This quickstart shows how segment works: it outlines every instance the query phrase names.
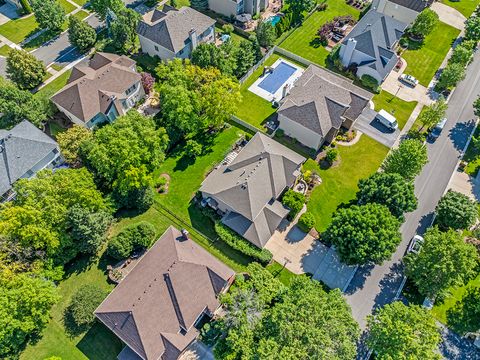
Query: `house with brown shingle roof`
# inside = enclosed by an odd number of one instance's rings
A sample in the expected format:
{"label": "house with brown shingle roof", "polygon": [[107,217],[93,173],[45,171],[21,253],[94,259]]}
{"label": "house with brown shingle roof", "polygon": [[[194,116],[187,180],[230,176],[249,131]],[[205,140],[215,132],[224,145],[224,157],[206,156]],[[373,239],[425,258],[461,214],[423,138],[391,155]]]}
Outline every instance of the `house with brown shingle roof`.
{"label": "house with brown shingle roof", "polygon": [[141,76],[136,70],[136,62],[125,56],[120,56],[115,54],[98,52],[92,58],[73,67],[69,80],[63,88],[51,97],[52,101],[73,123],[90,128],[101,123],[114,121],[117,117],[123,115],[139,101],[145,94],[141,81]]}
{"label": "house with brown shingle roof", "polygon": [[196,326],[212,316],[220,306],[218,295],[226,291],[234,278],[235,272],[193,241],[182,235],[183,234],[171,225],[94,312],[95,316],[127,345],[117,359],[172,360],[177,359],[196,338],[200,332]]}
{"label": "house with brown shingle roof", "polygon": [[373,94],[354,85],[350,80],[341,77],[329,71],[311,64],[296,82],[294,86],[282,101],[278,111],[279,128],[287,135],[296,139],[305,146],[318,150],[323,143],[333,141],[341,127],[350,129],[358,117],[369,103]]}

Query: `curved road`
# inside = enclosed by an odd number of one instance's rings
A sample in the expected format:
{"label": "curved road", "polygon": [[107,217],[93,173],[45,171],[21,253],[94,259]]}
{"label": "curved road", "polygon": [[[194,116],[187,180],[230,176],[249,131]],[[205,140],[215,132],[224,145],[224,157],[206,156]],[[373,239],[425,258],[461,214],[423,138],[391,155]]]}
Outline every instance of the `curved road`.
{"label": "curved road", "polygon": [[474,56],[474,62],[468,67],[466,79],[460,83],[449,100],[447,114],[448,121],[440,137],[434,144],[427,143],[429,161],[415,181],[415,192],[418,199],[418,206],[417,210],[406,215],[406,219],[401,228],[402,240],[391,260],[385,262],[381,265],[360,267],[345,293],[346,298],[352,309],[353,316],[359,323],[361,327],[365,328],[365,318],[376,309],[393,301],[402,281],[402,269],[401,260],[404,255],[410,240],[416,233],[423,234],[433,221],[433,213],[437,203],[446,189],[475,125],[472,103],[480,93],[480,52]]}

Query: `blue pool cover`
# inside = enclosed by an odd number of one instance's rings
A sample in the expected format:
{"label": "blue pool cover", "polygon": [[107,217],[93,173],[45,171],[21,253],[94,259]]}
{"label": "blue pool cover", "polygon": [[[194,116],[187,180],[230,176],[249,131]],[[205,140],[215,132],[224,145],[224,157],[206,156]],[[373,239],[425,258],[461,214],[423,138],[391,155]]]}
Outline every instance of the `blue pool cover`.
{"label": "blue pool cover", "polygon": [[297,69],[287,63],[281,62],[278,66],[261,81],[258,86],[272,94],[275,94],[290,77],[294,74]]}

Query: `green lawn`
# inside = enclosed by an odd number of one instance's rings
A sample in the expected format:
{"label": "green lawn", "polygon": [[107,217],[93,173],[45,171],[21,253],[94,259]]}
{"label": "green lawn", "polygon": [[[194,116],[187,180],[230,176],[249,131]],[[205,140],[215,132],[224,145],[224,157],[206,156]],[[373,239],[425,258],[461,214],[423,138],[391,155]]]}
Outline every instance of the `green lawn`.
{"label": "green lawn", "polygon": [[73,2],[74,2],[80,6],[84,6],[88,1],[89,3],[89,0],[73,0]]}
{"label": "green lawn", "polygon": [[[476,176],[480,168],[480,151],[475,148],[473,141],[471,141],[464,155],[463,160],[468,163],[465,168],[465,172],[470,175],[474,177]],[[474,137],[480,136],[480,126],[475,129]]]}
{"label": "green lawn", "polygon": [[[237,42],[239,42],[243,40],[247,40],[245,38],[241,36],[234,32],[233,32],[230,34],[232,41]],[[215,30],[216,34],[221,34],[223,33],[222,26],[217,23],[215,26]]]}
{"label": "green lawn", "polygon": [[8,56],[9,53],[11,49],[8,45],[4,45],[0,47],[0,56],[6,56],[4,57]]}
{"label": "green lawn", "polygon": [[328,55],[328,52],[318,41],[317,31],[323,24],[337,16],[350,14],[356,18],[358,18],[360,13],[358,10],[346,4],[344,0],[326,0],[328,7],[326,11],[317,11],[310,16],[306,21],[280,44],[281,47],[320,65],[325,66],[325,61]]}
{"label": "green lawn", "polygon": [[[275,113],[276,109],[272,107],[271,103],[248,90],[248,89],[259,77],[262,73],[264,67],[260,66],[241,86],[242,101],[239,105],[235,115],[241,119],[264,131],[266,131],[262,124],[273,114]],[[266,66],[272,65],[280,56],[277,54],[273,54],[270,58],[269,57],[263,65]]]}
{"label": "green lawn", "polygon": [[402,57],[407,61],[407,67],[404,73],[412,75],[417,78],[421,85],[428,86],[434,75],[441,65],[452,44],[461,31],[442,22],[440,22],[431,34],[426,37],[422,45],[411,41],[409,43],[409,49],[402,53]]}
{"label": "green lawn", "polygon": [[221,161],[228,152],[235,141],[244,133],[240,130],[233,126],[211,139],[212,143],[206,147],[205,154],[197,157],[194,161],[185,157],[181,148],[173,152],[154,174],[155,178],[163,174],[168,174],[170,178],[168,193],[164,194],[156,194],[155,203],[151,209],[145,213],[138,216],[126,214],[113,230],[114,235],[126,226],[143,220],[151,222],[155,226],[158,235],[163,233],[170,224],[180,228],[187,228],[190,232],[192,238],[225,263],[237,271],[243,271],[251,259],[234,250],[221,241],[211,242],[199,233],[200,232],[212,239],[216,239],[216,235],[211,221],[203,215],[191,201],[206,175],[214,165]]}
{"label": "green lawn", "polygon": [[374,96],[372,100],[375,106],[375,112],[383,109],[392,114],[396,117],[400,129],[403,128],[414,109],[417,104],[417,101],[408,102],[404,101],[390,93],[383,90],[381,93]]}
{"label": "green lawn", "polygon": [[27,347],[20,357],[21,360],[31,360],[44,359],[51,356],[58,356],[66,360],[82,360],[86,359],[105,360],[109,359],[114,360],[122,348],[121,342],[105,327],[98,323],[93,325],[88,331],[75,336],[66,333],[63,320],[63,315],[66,308],[69,304],[71,297],[79,287],[85,284],[95,284],[107,290],[111,290],[114,287],[108,283],[105,273],[106,265],[104,261],[95,261],[88,267],[86,261],[79,261],[67,272],[65,280],[61,281],[58,287],[61,299],[51,310],[52,319],[42,333],[42,336],[36,344],[27,346]]}
{"label": "green lawn", "polygon": [[8,39],[13,42],[18,44],[22,42],[23,40],[37,31],[38,24],[37,23],[34,16],[24,17],[8,21],[8,22],[0,26],[0,34]]}
{"label": "green lawn", "polygon": [[318,173],[322,180],[321,184],[314,188],[307,206],[309,211],[313,213],[316,219],[316,230],[322,233],[330,223],[333,214],[339,205],[347,203],[354,198],[358,189],[357,184],[361,178],[365,178],[377,171],[388,151],[388,148],[365,135],[362,135],[358,143],[352,146],[338,146],[340,161],[340,165],[325,170],[320,168],[316,162],[310,159],[304,164],[304,169],[314,171]]}
{"label": "green lawn", "polygon": [[73,15],[76,19],[77,18],[81,20],[85,19],[89,14],[88,12],[84,10],[81,10],[77,12]]}
{"label": "green lawn", "polygon": [[66,0],[58,0],[58,2],[65,11],[66,14],[68,14],[75,10],[77,7],[71,3]]}
{"label": "green lawn", "polygon": [[294,277],[298,276],[286,268],[282,265],[276,262],[272,263],[265,268],[283,283],[283,284],[289,286]]}
{"label": "green lawn", "polygon": [[476,7],[480,2],[479,0],[459,0],[455,1],[447,0],[441,0],[441,2],[457,10],[461,13],[467,18],[472,14]]}
{"label": "green lawn", "polygon": [[38,93],[52,95],[62,88],[64,86],[65,86],[71,73],[71,70],[67,70],[67,71],[60,75],[48,84],[39,90]]}
{"label": "green lawn", "polygon": [[[466,285],[462,287],[454,288],[450,290],[450,295],[443,301],[445,302],[435,304],[432,310],[432,314],[441,322],[446,325],[453,328],[453,330],[456,330],[454,324],[449,324],[447,318],[447,313],[449,309],[452,309],[457,301],[461,300],[468,288],[475,287],[480,287],[480,273],[476,278],[472,280]],[[473,329],[469,331],[475,331]]]}

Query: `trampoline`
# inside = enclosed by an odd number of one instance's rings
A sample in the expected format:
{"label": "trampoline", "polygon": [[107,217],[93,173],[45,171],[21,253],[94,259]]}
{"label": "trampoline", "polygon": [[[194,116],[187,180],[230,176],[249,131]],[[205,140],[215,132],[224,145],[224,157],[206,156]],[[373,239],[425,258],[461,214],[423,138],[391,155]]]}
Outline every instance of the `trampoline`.
{"label": "trampoline", "polygon": [[297,70],[296,68],[284,62],[280,62],[273,70],[271,73],[267,74],[265,78],[258,84],[258,87],[274,95],[282,86]]}

